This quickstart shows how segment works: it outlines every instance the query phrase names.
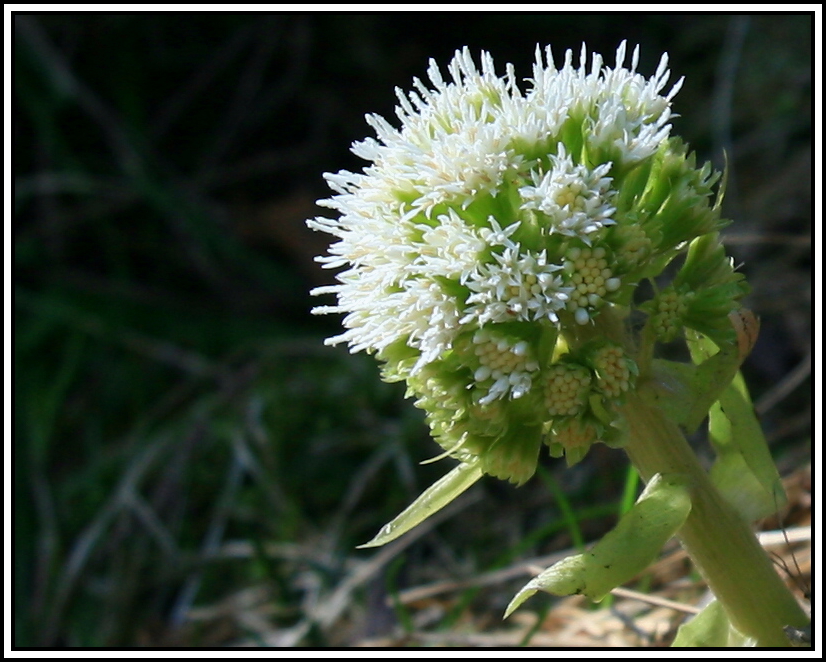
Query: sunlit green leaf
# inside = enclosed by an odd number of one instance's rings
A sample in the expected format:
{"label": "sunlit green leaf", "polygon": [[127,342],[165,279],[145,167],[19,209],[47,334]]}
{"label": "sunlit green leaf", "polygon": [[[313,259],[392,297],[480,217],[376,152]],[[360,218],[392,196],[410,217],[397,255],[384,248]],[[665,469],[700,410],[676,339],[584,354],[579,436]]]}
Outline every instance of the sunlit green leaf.
{"label": "sunlit green leaf", "polygon": [[383,527],[375,537],[369,542],[358,547],[365,548],[381,546],[399,537],[447,505],[479,480],[483,474],[481,469],[475,464],[462,463],[440,479],[420,495],[416,500],[394,519]]}
{"label": "sunlit green leaf", "polygon": [[691,509],[689,491],[680,476],[663,476],[658,474],[652,479],[635,504],[619,521],[615,528],[606,534],[589,552],[569,557],[549,568],[529,582],[515,597],[506,610],[506,617],[528,598],[539,590],[559,595],[583,594],[596,601],[600,600],[615,587],[629,580],[642,571],[655,559],[664,543],[682,526]]}

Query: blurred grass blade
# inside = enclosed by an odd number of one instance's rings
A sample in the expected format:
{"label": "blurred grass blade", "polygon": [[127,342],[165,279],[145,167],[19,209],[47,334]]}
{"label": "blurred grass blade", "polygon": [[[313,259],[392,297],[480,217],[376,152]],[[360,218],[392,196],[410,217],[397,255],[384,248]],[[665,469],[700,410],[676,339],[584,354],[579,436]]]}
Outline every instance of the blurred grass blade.
{"label": "blurred grass blade", "polygon": [[585,542],[577,516],[574,511],[570,501],[555,479],[544,469],[538,465],[537,472],[543,482],[552,494],[563,516],[569,534],[576,549],[582,551],[585,549]]}
{"label": "blurred grass blade", "polygon": [[620,503],[619,515],[622,516],[631,510],[637,497],[637,492],[640,481],[639,475],[636,469],[633,465],[629,465],[626,476],[623,492]]}
{"label": "blurred grass blade", "polygon": [[364,548],[381,546],[399,537],[444,507],[478,481],[482,475],[482,471],[477,464],[462,463],[440,479],[420,495],[414,502],[392,521],[384,526],[372,540],[357,547]]}

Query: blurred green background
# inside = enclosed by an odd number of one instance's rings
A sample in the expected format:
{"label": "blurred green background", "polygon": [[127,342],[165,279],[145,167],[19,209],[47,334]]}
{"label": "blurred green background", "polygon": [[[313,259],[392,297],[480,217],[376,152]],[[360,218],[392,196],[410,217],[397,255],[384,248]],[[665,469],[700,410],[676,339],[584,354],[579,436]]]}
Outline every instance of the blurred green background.
{"label": "blurred green background", "polygon": [[640,72],[651,76],[663,51],[669,51],[673,79],[687,77],[675,103],[674,131],[720,168],[728,153],[727,243],[755,289],[748,303],[763,318],[762,336],[745,369],[782,473],[807,463],[810,439],[812,15],[771,15],[404,13],[379,14],[52,14],[14,17],[14,644],[18,646],[348,646],[399,631],[415,646],[423,633],[499,626],[502,610],[523,579],[453,594],[414,610],[393,599],[405,588],[445,579],[463,579],[594,537],[615,518],[626,475],[622,454],[601,447],[573,471],[546,457],[540,474],[521,489],[486,479],[459,502],[451,517],[391,554],[355,550],[449,467],[417,464],[438,451],[402,386],[382,384],[373,359],[321,344],[338,330],[339,319],[311,317],[308,289],[331,280],[311,259],[324,251],[328,238],[306,230],[304,219],[322,213],[313,202],[328,195],[321,173],[362,167],[348,146],[369,134],[366,111],[394,119],[394,85],[407,90],[432,56],[444,67],[457,47],[489,50],[500,68],[512,61],[520,78],[529,77],[536,44],[551,43],[558,58],[584,41],[610,63],[620,40],[641,44]]}

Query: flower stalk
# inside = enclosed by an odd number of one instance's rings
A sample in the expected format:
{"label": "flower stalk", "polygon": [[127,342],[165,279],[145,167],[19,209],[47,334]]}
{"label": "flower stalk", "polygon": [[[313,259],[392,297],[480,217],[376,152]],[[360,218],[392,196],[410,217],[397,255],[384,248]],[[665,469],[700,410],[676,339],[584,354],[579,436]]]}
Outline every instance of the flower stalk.
{"label": "flower stalk", "polygon": [[761,647],[783,647],[791,646],[783,628],[790,625],[801,627],[808,623],[808,619],[776,571],[750,526],[734,508],[725,501],[702,467],[678,427],[659,410],[644,403],[638,395],[630,395],[622,409],[629,427],[628,443],[624,449],[645,482],[660,474],[676,474],[686,476],[691,498],[691,510],[677,536],[727,614],[732,625],[741,633],[751,638]]}
{"label": "flower stalk", "polygon": [[[595,325],[575,335],[589,338],[596,334],[628,347],[637,347],[637,364],[643,368],[633,391],[628,393],[617,410],[627,427],[623,449],[644,482],[648,483],[659,476],[679,476],[687,487],[690,495],[691,509],[676,535],[706,581],[735,629],[761,647],[787,647],[791,645],[784,630],[786,626],[803,627],[809,620],[777,572],[758,540],[750,524],[736,508],[727,501],[699,462],[679,426],[646,395],[660,389],[650,358],[651,331],[656,325],[656,316],[651,316],[639,339],[634,337],[612,310],[603,313]],[[738,359],[745,356],[754,344],[755,337],[750,337],[745,346],[738,346]]]}

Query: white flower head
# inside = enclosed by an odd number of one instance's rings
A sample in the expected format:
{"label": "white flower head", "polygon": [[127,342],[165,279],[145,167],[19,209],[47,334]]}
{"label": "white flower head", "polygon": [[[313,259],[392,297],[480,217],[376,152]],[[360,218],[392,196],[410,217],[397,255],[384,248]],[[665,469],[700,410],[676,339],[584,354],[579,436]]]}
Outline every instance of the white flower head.
{"label": "white flower head", "polygon": [[530,102],[541,107],[565,107],[568,117],[582,118],[585,124],[583,134],[589,147],[615,152],[622,161],[637,162],[653,154],[670,133],[670,102],[682,86],[681,78],[664,97],[661,92],[667,83],[670,73],[667,69],[668,57],[664,54],[655,75],[648,80],[636,72],[639,56],[639,47],[634,48],[630,69],[625,67],[626,43],[622,41],[616,53],[616,63],[613,69],[604,66],[602,56],[592,53],[589,69],[587,52],[584,43],[581,50],[578,69],[573,67],[573,52],[567,50],[563,67],[557,71],[550,47],[546,47],[544,53],[537,47],[532,90],[528,96]]}
{"label": "white flower head", "polygon": [[[550,49],[538,50],[527,89],[520,91],[512,65],[497,75],[491,55],[483,52],[478,67],[466,47],[455,54],[444,77],[433,60],[428,69],[429,84],[414,78],[412,93],[398,90],[397,127],[376,114],[366,117],[376,136],[354,144],[352,152],[369,162],[361,173],[343,171],[325,176],[335,195],[318,203],[339,213],[336,219],[318,217],[307,224],[336,238],[327,255],[318,259],[326,268],[338,270],[335,284],[314,289],[314,294],[335,294],[337,303],[314,308],[315,313],[343,313],[343,332],[325,342],[349,344],[350,350],[377,353],[388,380],[403,379],[444,451],[475,471],[522,483],[533,475],[542,443],[578,462],[593,442],[619,440],[618,407],[635,384],[638,367],[628,349],[610,340],[634,311],[649,315],[660,340],[669,340],[685,325],[715,338],[731,332],[729,313],[744,290],[727,264],[716,233],[724,225],[712,189],[717,177],[708,165],[698,168],[683,142],[669,138],[672,100],[682,81],[664,92],[669,76],[665,55],[651,79],[637,73],[638,48],[626,67],[626,45],[619,45],[614,68],[583,47],[577,67],[571,50],[557,68]],[[688,299],[660,296],[656,302],[638,304],[636,284],[657,276],[683,249],[689,253],[678,275],[683,285],[704,284],[707,295]]]}
{"label": "white flower head", "polygon": [[611,178],[605,176],[610,170],[612,163],[603,164],[591,170],[582,165],[576,165],[566,152],[564,144],[560,143],[558,153],[551,157],[552,169],[544,174],[539,170],[532,172],[532,185],[522,187],[519,191],[522,201],[521,209],[541,211],[549,220],[547,231],[580,238],[583,242],[590,245],[590,234],[614,222],[611,217],[615,210],[611,203],[614,193],[610,188]]}
{"label": "white flower head", "polygon": [[447,214],[438,216],[436,226],[425,223],[421,225],[421,239],[415,243],[417,254],[413,262],[412,270],[429,275],[450,278],[457,278],[462,282],[478,266],[480,254],[490,245],[485,241],[483,232],[468,226],[453,209],[449,209]]}
{"label": "white flower head", "polygon": [[[377,136],[355,143],[352,151],[370,163],[361,173],[343,171],[325,176],[335,195],[319,204],[339,212],[338,219],[316,218],[308,225],[337,237],[327,256],[319,258],[326,268],[339,269],[335,285],[317,288],[315,294],[336,294],[338,304],[317,307],[315,313],[344,313],[344,332],[326,342],[349,344],[351,351],[378,352],[383,359],[392,348],[406,346],[414,355],[398,373],[413,377],[450,354],[458,339],[503,325],[525,324],[559,328],[567,318],[581,325],[593,320],[597,310],[619,288],[621,275],[612,271],[611,253],[596,245],[616,221],[617,172],[654,154],[669,134],[670,102],[679,84],[665,97],[660,93],[667,80],[666,58],[650,81],[636,73],[637,50],[626,70],[624,42],[612,70],[595,54],[589,65],[584,49],[577,69],[570,51],[558,70],[549,50],[538,51],[529,90],[521,91],[511,65],[499,76],[490,55],[483,52],[478,67],[466,48],[456,53],[444,77],[433,60],[428,69],[429,84],[415,78],[412,93],[398,90],[397,127],[378,115],[366,117]],[[516,376],[494,378],[481,404],[506,396],[515,399],[532,390],[528,375],[541,366],[532,364]],[[584,245],[592,248],[606,266],[580,265],[569,253]],[[539,337],[533,331],[517,331],[516,336]]]}
{"label": "white flower head", "polygon": [[517,321],[527,321],[548,320],[555,323],[559,320],[556,312],[565,307],[569,289],[563,286],[561,277],[556,273],[562,269],[559,265],[548,264],[546,253],[521,252],[517,244],[508,247],[500,254],[494,254],[494,262],[480,265],[469,277],[466,284],[472,292],[466,301],[467,307],[462,323],[474,323],[482,327],[489,322],[502,323]]}

